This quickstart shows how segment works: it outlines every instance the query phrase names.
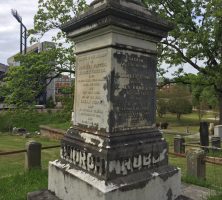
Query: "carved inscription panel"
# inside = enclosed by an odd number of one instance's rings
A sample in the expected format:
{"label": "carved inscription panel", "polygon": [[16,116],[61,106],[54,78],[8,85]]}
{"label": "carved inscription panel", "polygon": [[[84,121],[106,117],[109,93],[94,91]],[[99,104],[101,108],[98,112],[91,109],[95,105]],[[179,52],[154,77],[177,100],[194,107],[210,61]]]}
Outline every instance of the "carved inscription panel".
{"label": "carved inscription panel", "polygon": [[108,89],[104,86],[106,83],[106,78],[110,71],[109,52],[108,48],[105,50],[101,50],[83,54],[77,56],[77,63],[76,84],[75,97],[74,114],[75,112],[74,119],[74,125],[80,125],[84,126],[88,128],[92,128],[100,130],[102,129],[108,131],[108,118],[109,106],[107,101],[107,97]]}
{"label": "carved inscription panel", "polygon": [[125,175],[130,174],[135,172],[152,168],[167,158],[167,149],[163,149],[155,155],[151,152],[140,154],[133,155],[129,157],[121,158],[114,160],[108,161],[107,163],[107,160],[99,156],[92,153],[81,150],[73,146],[67,145],[62,145],[60,153],[60,157],[68,162],[73,164],[76,166],[97,176],[104,177],[110,176],[110,174],[113,174],[115,178],[115,176]]}
{"label": "carved inscription panel", "polygon": [[119,50],[113,52],[114,63],[115,69],[115,75],[113,87],[114,94],[113,95],[113,132],[117,131],[131,129],[145,128],[151,126],[155,123],[155,104],[156,70],[156,59],[154,56],[135,52],[131,51],[123,51]]}

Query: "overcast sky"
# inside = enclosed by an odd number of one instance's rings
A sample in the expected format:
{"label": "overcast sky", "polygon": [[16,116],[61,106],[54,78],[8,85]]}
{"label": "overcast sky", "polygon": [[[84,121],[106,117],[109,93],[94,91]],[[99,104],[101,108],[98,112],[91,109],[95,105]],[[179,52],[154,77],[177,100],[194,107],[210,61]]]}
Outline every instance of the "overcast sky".
{"label": "overcast sky", "polygon": [[[20,15],[21,17],[22,15],[23,22],[27,28],[28,29],[34,28],[33,27],[33,19],[35,14],[36,14],[38,6],[38,0],[0,0],[0,63],[7,64],[7,58],[15,54],[20,51],[20,26],[18,22],[14,18],[11,13],[11,9],[16,9]],[[51,38],[49,35],[44,37],[43,36],[42,41],[44,41],[49,40]],[[92,0],[87,0],[87,4],[88,3],[92,2]],[[29,45],[29,40],[27,44]]]}

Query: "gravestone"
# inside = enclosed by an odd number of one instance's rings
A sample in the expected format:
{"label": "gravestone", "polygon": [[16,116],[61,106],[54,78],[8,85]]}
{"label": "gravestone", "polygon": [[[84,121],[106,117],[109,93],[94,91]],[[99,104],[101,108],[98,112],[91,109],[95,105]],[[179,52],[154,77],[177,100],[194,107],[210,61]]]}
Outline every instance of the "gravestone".
{"label": "gravestone", "polygon": [[222,125],[218,125],[214,127],[214,136],[220,137],[222,140]]}
{"label": "gravestone", "polygon": [[174,200],[180,195],[180,173],[179,169],[168,164],[167,144],[161,133],[155,126],[156,98],[155,94],[156,84],[157,44],[162,38],[167,36],[167,32],[172,29],[172,25],[149,12],[140,1],[110,0],[97,0],[92,3],[87,11],[62,26],[62,30],[67,33],[67,36],[75,42],[76,59],[75,95],[73,121],[73,127],[69,129],[61,142],[61,159],[49,163],[49,190],[61,199],[72,200],[82,199],[86,200],[90,199],[103,200],[108,199],[149,200]]}
{"label": "gravestone", "polygon": [[26,143],[26,147],[25,162],[25,167],[28,171],[29,170],[37,168],[41,168],[41,147],[42,147],[41,143],[34,141],[29,141]]}
{"label": "gravestone", "polygon": [[221,148],[221,138],[216,136],[212,136],[211,139],[212,147]]}
{"label": "gravestone", "polygon": [[[209,134],[208,123],[206,122],[200,122],[200,145],[203,146],[209,146]],[[206,149],[207,151],[207,148]]]}
{"label": "gravestone", "polygon": [[197,178],[204,179],[206,178],[206,165],[204,160],[205,158],[205,152],[204,150],[196,149],[191,149],[189,150],[188,150],[186,155],[187,159],[187,174],[188,176]]}
{"label": "gravestone", "polygon": [[185,152],[185,147],[184,143],[185,145],[185,141],[184,137],[183,137],[180,135],[176,135],[174,138],[174,153],[184,154]]}

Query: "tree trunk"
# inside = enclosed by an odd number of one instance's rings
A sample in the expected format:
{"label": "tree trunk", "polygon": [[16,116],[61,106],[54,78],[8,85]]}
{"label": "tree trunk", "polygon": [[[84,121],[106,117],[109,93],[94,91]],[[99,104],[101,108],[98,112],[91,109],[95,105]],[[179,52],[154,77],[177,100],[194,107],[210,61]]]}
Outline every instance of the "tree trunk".
{"label": "tree trunk", "polygon": [[219,93],[219,124],[222,125],[222,93]]}

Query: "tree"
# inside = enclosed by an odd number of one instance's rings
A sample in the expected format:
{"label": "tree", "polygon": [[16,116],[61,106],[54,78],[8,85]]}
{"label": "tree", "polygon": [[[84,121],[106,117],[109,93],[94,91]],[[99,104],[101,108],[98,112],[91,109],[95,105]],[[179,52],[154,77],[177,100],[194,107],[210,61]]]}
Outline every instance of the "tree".
{"label": "tree", "polygon": [[[173,67],[177,67],[178,69],[176,75],[179,76],[183,76],[183,80],[187,75],[184,71],[183,66],[189,66],[197,71],[200,76],[204,77],[206,86],[212,86],[219,100],[220,122],[222,124],[222,0],[172,0],[144,0],[148,8],[154,11],[174,24],[174,29],[170,32],[168,37],[162,40],[160,47],[162,53],[159,62],[163,64],[163,61]],[[177,77],[176,81],[180,81]],[[189,79],[185,81],[188,83]]]}
{"label": "tree", "polygon": [[34,104],[36,99],[50,82],[53,79],[57,77],[64,72],[75,73],[74,43],[68,39],[64,33],[60,29],[61,24],[65,23],[70,20],[80,12],[87,8],[85,0],[78,0],[75,2],[72,0],[66,0],[62,1],[58,0],[38,0],[38,10],[34,18],[34,28],[28,31],[31,38],[31,43],[39,41],[45,34],[53,30],[57,30],[55,34],[52,37],[52,41],[55,42],[56,47],[37,54],[29,53],[25,55],[21,55],[16,58],[20,63],[21,66],[14,68],[10,68],[4,83],[0,90],[1,95],[5,97],[5,102],[9,104],[15,104],[18,106],[25,106]]}
{"label": "tree", "polygon": [[168,108],[169,112],[177,114],[177,119],[180,120],[182,114],[187,114],[192,112],[192,105],[189,100],[188,100],[184,98],[173,98],[169,100],[168,104]]}
{"label": "tree", "polygon": [[157,102],[157,112],[159,117],[162,118],[164,114],[168,113],[167,112],[167,102],[165,100],[161,99],[160,98]]}
{"label": "tree", "polygon": [[1,88],[1,95],[5,97],[5,102],[10,105],[12,104],[20,107],[24,107],[32,105],[36,103],[36,100],[46,88],[47,85],[51,82],[53,78],[57,77],[63,71],[60,71],[60,67],[56,67],[59,65],[59,58],[60,54],[58,53],[56,49],[48,49],[47,51],[43,51],[39,53],[29,53],[25,55],[20,55],[20,54],[16,56],[15,60],[20,63],[20,66],[10,67],[7,73]]}
{"label": "tree", "polygon": [[169,112],[177,114],[177,117],[179,120],[182,114],[187,114],[192,112],[192,107],[191,100],[192,96],[191,95],[190,88],[181,84],[173,84],[169,85],[169,87],[170,88],[158,90],[157,95],[158,100],[157,107],[159,103],[160,102],[164,102],[163,105]]}
{"label": "tree", "polygon": [[[218,108],[218,101],[217,96],[213,87],[199,84],[196,84],[194,80],[191,85],[192,95],[192,101],[194,106],[196,107],[199,119],[200,122],[207,109],[217,110]],[[197,76],[195,76],[195,79],[197,79]]]}
{"label": "tree", "polygon": [[35,42],[40,40],[45,34],[53,30],[55,33],[52,37],[52,41],[55,42],[57,51],[60,56],[60,71],[66,72],[75,73],[74,66],[75,62],[74,49],[74,42],[73,42],[67,38],[65,33],[60,30],[60,26],[65,23],[71,20],[74,16],[78,15],[82,11],[87,8],[87,4],[86,4],[85,0],[77,0],[76,2],[72,0],[63,0],[65,1],[57,0],[38,0],[38,10],[34,18],[34,28],[28,31],[31,36],[31,42]]}

